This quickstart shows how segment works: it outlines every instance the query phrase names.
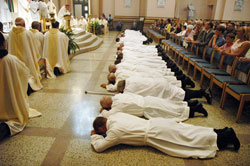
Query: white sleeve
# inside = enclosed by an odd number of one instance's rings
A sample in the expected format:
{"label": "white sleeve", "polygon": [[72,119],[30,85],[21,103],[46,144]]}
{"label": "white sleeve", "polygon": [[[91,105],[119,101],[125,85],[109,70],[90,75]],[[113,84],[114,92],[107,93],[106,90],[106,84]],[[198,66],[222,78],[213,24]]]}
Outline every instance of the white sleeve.
{"label": "white sleeve", "polygon": [[104,109],[100,114],[100,116],[107,118],[112,114],[112,112]]}
{"label": "white sleeve", "polygon": [[120,143],[118,141],[119,139],[115,133],[114,131],[109,131],[106,137],[105,138],[101,135],[95,134],[91,136],[91,144],[97,153],[98,152],[102,152],[107,149]]}
{"label": "white sleeve", "polygon": [[107,90],[113,92],[113,91],[117,91],[117,86],[112,84],[108,84],[106,87]]}

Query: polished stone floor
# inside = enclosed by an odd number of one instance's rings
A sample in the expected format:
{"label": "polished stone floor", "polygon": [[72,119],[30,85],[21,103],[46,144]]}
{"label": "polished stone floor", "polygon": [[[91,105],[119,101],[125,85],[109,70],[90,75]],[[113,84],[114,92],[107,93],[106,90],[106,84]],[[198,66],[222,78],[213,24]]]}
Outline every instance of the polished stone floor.
{"label": "polished stone floor", "polygon": [[216,157],[212,159],[202,160],[174,158],[149,147],[135,147],[124,145],[120,145],[110,149],[102,153],[96,153],[92,148],[90,144],[90,132],[92,129],[92,121],[98,114],[100,108],[99,103],[99,99],[103,96],[84,94],[85,90],[106,92],[99,85],[106,82],[107,70],[108,65],[114,61],[114,55],[116,51],[114,44],[117,32],[111,32],[103,37],[105,43],[97,50],[79,55],[73,58],[71,62],[71,72],[53,79],[44,79],[42,82],[44,86],[43,90],[32,94],[29,98],[31,107],[37,109],[42,113],[42,117],[31,119],[23,132],[17,135],[7,139],[0,143],[0,166],[10,165],[17,166],[35,166],[39,165],[50,166],[56,166],[60,165],[67,166],[73,165],[100,166],[104,165],[111,166],[135,165],[146,166],[178,165],[179,166],[234,166],[232,165],[246,166],[250,166],[250,111],[246,108],[239,124],[235,123],[236,111],[239,103],[233,99],[229,97],[224,110],[219,108],[219,103],[220,89],[214,89],[215,99],[212,105],[207,105],[204,99],[202,101],[209,114],[208,118],[199,117],[187,120],[186,123],[217,128],[222,128],[226,126],[233,127],[239,136],[242,145],[239,152],[228,150],[218,152]]}

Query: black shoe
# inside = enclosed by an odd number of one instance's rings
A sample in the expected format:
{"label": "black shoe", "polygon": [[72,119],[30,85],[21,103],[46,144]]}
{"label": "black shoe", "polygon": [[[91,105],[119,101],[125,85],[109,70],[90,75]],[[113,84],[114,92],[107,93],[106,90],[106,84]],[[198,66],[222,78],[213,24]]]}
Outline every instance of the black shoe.
{"label": "black shoe", "polygon": [[180,70],[175,72],[175,76],[178,76],[183,75],[183,72]]}
{"label": "black shoe", "polygon": [[201,112],[204,116],[205,117],[209,116],[208,115],[207,111],[202,107],[199,111],[200,114]]}
{"label": "black shoe", "polygon": [[225,130],[225,134],[229,142],[227,143],[230,144],[234,145],[234,150],[237,151],[239,150],[240,146],[240,142],[236,135],[235,130],[234,132],[233,128],[228,128]]}
{"label": "black shoe", "polygon": [[34,92],[34,91],[28,83],[28,86],[27,95],[30,96],[30,94]]}
{"label": "black shoe", "polygon": [[54,73],[57,77],[58,76],[62,74],[59,69],[60,68],[56,67],[54,69]]}
{"label": "black shoe", "polygon": [[1,123],[0,126],[0,141],[9,136],[10,136],[10,130],[7,124],[5,123]]}
{"label": "black shoe", "polygon": [[209,87],[205,92],[204,96],[206,99],[208,104],[212,104],[212,93]]}
{"label": "black shoe", "polygon": [[189,107],[190,106],[195,106],[199,104],[200,102],[197,100],[189,100],[187,102]]}
{"label": "black shoe", "polygon": [[193,88],[195,87],[195,83],[188,77],[186,77],[187,86],[188,85],[192,86],[190,87]]}

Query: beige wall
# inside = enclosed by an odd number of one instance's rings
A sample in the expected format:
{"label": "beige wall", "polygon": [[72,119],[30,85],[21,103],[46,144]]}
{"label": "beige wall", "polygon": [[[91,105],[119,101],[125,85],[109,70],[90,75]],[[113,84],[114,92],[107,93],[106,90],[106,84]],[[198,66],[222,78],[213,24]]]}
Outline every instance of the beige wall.
{"label": "beige wall", "polygon": [[250,0],[244,0],[244,5],[242,11],[234,11],[234,8],[235,0],[226,0],[225,7],[223,15],[223,20],[235,20],[246,21],[250,21]]}
{"label": "beige wall", "polygon": [[104,13],[106,17],[107,17],[110,13],[113,18],[115,14],[115,0],[103,0],[103,13]]}
{"label": "beige wall", "polygon": [[157,0],[147,0],[147,9],[146,13],[147,17],[172,17],[170,18],[174,17],[175,5],[175,0],[166,0],[166,4],[164,8],[158,8],[157,5]]}
{"label": "beige wall", "polygon": [[131,7],[124,7],[124,0],[115,0],[115,11],[114,15],[117,16],[139,16],[139,10],[140,4],[139,0],[131,0]]}
{"label": "beige wall", "polygon": [[91,9],[92,11],[91,12],[92,16],[99,16],[99,0],[91,0],[92,2],[91,1],[92,5]]}

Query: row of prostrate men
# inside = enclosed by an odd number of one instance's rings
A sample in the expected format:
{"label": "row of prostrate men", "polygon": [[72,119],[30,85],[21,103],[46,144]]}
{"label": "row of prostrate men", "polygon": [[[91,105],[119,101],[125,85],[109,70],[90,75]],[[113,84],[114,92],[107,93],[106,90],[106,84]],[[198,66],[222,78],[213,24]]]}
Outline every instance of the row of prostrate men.
{"label": "row of prostrate men", "polygon": [[[110,147],[118,144],[145,145],[151,146],[169,155],[178,157],[209,158],[215,157],[216,151],[232,145],[236,151],[240,148],[240,143],[233,129],[232,128],[216,129],[191,125],[182,122],[199,114],[203,114],[205,118],[209,115],[200,102],[192,99],[205,97],[208,103],[211,103],[211,94],[202,89],[198,90],[187,89],[186,86],[194,87],[194,83],[178,69],[178,67],[168,58],[165,63],[157,53],[165,54],[160,46],[156,49],[153,45],[145,46],[141,44],[147,39],[137,31],[126,30],[124,36],[122,33],[118,48],[117,57],[114,65],[109,66],[108,84],[101,84],[108,90],[121,92],[113,97],[103,97],[100,102],[101,106],[101,116],[96,118],[93,124],[94,129],[91,133],[91,143],[97,152],[101,152]],[[32,89],[33,78],[30,74],[31,70],[24,60],[30,59],[33,61],[38,57],[26,54],[21,54],[23,50],[27,49],[31,52],[36,52],[34,47],[27,46],[33,42],[26,36],[33,35],[24,29],[23,20],[19,17],[16,21],[17,27],[16,32],[22,32],[23,35],[16,35],[12,36],[12,31],[9,37],[8,49],[11,46],[16,53],[8,53],[4,36],[0,33],[0,84],[5,85],[0,87],[1,109],[1,121],[5,122],[0,124],[0,140],[10,135],[13,135],[23,130],[27,122],[30,115],[34,112],[29,106],[26,91],[28,87],[28,82]],[[49,50],[48,54],[56,54],[55,48],[59,48],[59,45],[54,45],[51,42],[47,47],[52,46],[53,50]],[[48,38],[53,40],[53,35],[57,34],[58,30],[53,30]],[[54,43],[60,42],[57,36]],[[60,66],[56,68],[61,72]],[[21,42],[17,44],[13,41]],[[141,118],[143,115],[146,119]]]}
{"label": "row of prostrate men", "polygon": [[56,21],[52,23],[52,28],[43,35],[40,31],[40,23],[36,21],[32,23],[32,29],[28,30],[25,27],[25,22],[23,18],[18,17],[15,21],[15,25],[7,36],[2,31],[3,26],[0,21],[0,90],[0,123],[0,135],[0,140],[1,140],[11,135],[14,135],[22,131],[28,122],[28,118],[36,117],[41,115],[41,113],[29,107],[28,95],[33,92],[41,90],[43,86],[41,82],[42,78],[39,65],[39,61],[45,61],[46,73],[47,78],[52,79],[59,75],[70,71],[70,63],[68,53],[68,36],[59,31],[59,22]]}
{"label": "row of prostrate men", "polygon": [[112,92],[117,92],[113,97],[109,96],[105,96],[101,98],[100,103],[101,107],[100,114],[93,122],[93,129],[91,132],[91,144],[96,152],[102,152],[111,147],[120,144],[125,144],[137,146],[151,146],[171,156],[187,158],[212,158],[216,156],[217,150],[228,148],[234,148],[235,152],[239,150],[240,144],[235,132],[232,128],[226,127],[222,129],[214,129],[210,127],[204,127],[183,123],[182,122],[194,117],[202,115],[207,118],[208,113],[203,106],[201,101],[191,99],[198,98],[206,98],[208,104],[211,104],[212,100],[211,92],[202,89],[198,90],[189,89],[195,87],[194,82],[180,71],[176,64],[170,59],[166,57],[164,62],[161,56],[168,57],[160,45],[155,46],[142,44],[147,38],[137,31],[130,30],[126,30],[125,33],[121,33],[119,38],[116,39],[117,43],[117,49],[115,65],[109,65],[108,83],[101,84],[102,87]]}

